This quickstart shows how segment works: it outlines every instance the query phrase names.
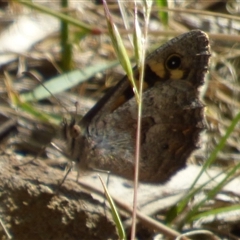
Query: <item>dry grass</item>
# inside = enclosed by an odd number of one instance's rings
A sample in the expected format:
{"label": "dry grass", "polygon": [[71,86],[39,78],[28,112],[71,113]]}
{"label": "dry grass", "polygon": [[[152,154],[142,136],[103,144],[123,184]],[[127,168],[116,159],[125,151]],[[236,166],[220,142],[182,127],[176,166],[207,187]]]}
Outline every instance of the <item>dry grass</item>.
{"label": "dry grass", "polygon": [[[239,36],[240,18],[227,12],[225,3],[213,3],[210,7],[199,2],[197,12],[193,12],[189,1],[185,5],[181,0],[181,5],[175,10],[169,11],[169,26],[167,30],[158,22],[158,7],[153,7],[150,21],[148,38],[149,48],[160,45],[172,36],[190,29],[199,28],[209,33],[212,51],[212,57],[206,84],[203,89],[202,97],[206,105],[206,116],[208,128],[203,135],[203,146],[191,159],[194,164],[203,164],[219,142],[234,118],[239,113],[240,99],[239,74],[240,41]],[[34,44],[31,48],[18,55],[18,60],[2,65],[1,79],[0,83],[1,101],[0,105],[1,113],[1,124],[8,123],[7,127],[0,131],[2,154],[33,156],[37,155],[44,146],[49,144],[54,136],[59,136],[60,127],[56,124],[43,123],[41,117],[27,113],[20,109],[16,109],[11,105],[9,93],[3,80],[12,81],[11,89],[20,94],[33,89],[40,84],[29,77],[20,75],[22,71],[34,71],[44,81],[62,73],[61,63],[61,48],[59,44],[59,32],[53,32],[41,41]],[[106,61],[110,62],[116,59],[107,30],[103,7],[89,2],[78,1],[80,6],[69,7],[69,15],[90,26],[94,29],[102,30],[101,34],[83,33],[77,26],[69,26],[69,39],[73,52],[69,66],[73,69],[86,69],[90,66],[96,66]],[[121,77],[123,73],[122,69],[118,66],[93,75],[89,74],[90,79],[57,95],[64,107],[52,97],[38,102],[31,103],[33,108],[51,115],[56,123],[61,121],[62,117],[75,112],[75,102],[79,102],[78,114],[83,115],[104,93],[108,87],[114,85]],[[222,239],[238,239],[240,218],[239,212],[234,219],[226,210],[224,217],[219,216],[225,211],[218,215],[205,216],[182,226],[184,216],[194,204],[194,200],[173,222],[172,226],[178,226],[180,230],[187,229],[191,231],[192,227],[209,229]],[[232,168],[239,163],[240,156],[239,152],[240,148],[239,123],[227,140],[226,144],[218,155],[214,165],[224,171]],[[17,17],[39,15],[38,11],[28,9],[14,2],[6,10],[1,12],[2,19],[11,19],[7,23],[2,21],[1,26],[2,32],[8,31],[9,22],[14,21]],[[205,202],[205,205],[199,208],[199,212],[231,206],[239,203],[239,197],[234,193],[230,194],[222,192],[222,197],[225,193],[228,199],[224,200],[219,196]],[[111,4],[109,8],[124,40],[129,56],[134,55],[128,34],[131,30],[126,31],[117,5]],[[128,23],[131,27],[133,23],[132,13],[134,5],[130,4],[126,10]],[[142,237],[138,239],[145,239],[154,235],[153,231],[148,232],[144,226],[138,234],[147,238]],[[47,159],[51,153],[48,147],[41,155]],[[159,219],[165,218],[166,210],[158,214]],[[17,119],[18,125],[15,121],[9,123],[9,119]],[[207,193],[203,191],[199,195]],[[174,9],[177,6],[170,6]]]}

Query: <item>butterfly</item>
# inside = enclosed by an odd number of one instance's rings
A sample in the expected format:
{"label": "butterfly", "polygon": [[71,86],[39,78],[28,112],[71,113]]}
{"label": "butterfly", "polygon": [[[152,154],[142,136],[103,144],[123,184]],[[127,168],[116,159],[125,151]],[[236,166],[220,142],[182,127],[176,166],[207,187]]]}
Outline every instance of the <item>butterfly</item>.
{"label": "butterfly", "polygon": [[[199,30],[193,30],[172,39],[154,51],[146,58],[144,83],[147,87],[143,93],[142,102],[141,155],[139,169],[139,180],[143,182],[162,183],[168,180],[172,175],[185,166],[188,158],[193,151],[198,148],[199,134],[205,128],[204,119],[204,107],[199,98],[199,87],[204,84],[204,78],[208,68],[210,53],[209,40],[207,34]],[[111,89],[96,104],[78,123],[74,118],[71,122],[63,121],[63,132],[71,158],[77,163],[77,168],[82,171],[97,169],[105,170],[128,179],[132,180],[134,175],[134,163],[138,105],[135,99],[131,84],[126,76]],[[134,70],[135,77],[138,78],[138,70]]]}

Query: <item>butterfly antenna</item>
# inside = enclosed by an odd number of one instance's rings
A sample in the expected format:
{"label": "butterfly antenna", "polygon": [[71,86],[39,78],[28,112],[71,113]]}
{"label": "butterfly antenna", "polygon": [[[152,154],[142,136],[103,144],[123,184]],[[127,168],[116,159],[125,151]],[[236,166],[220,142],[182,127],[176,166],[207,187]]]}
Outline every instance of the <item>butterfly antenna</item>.
{"label": "butterfly antenna", "polygon": [[76,109],[74,118],[76,119],[77,117],[79,107],[79,103],[77,102],[75,102],[75,107]]}
{"label": "butterfly antenna", "polygon": [[[41,81],[38,76],[37,76],[33,73],[29,71],[25,71],[21,73],[25,75],[26,75],[40,83],[43,88],[58,102],[61,107],[63,107],[68,113],[68,110],[66,108],[57,97],[52,94],[49,90]],[[67,172],[60,183],[58,187],[58,189],[60,188],[65,181],[72,168],[72,162],[71,160],[67,171]],[[57,145],[52,142],[50,144],[56,149],[60,152],[66,157],[69,159],[70,159],[68,155],[63,152]],[[35,158],[28,162],[27,163],[34,161],[37,158]],[[46,147],[45,145],[40,154],[42,154],[42,152]],[[76,107],[76,114],[77,112],[77,105]],[[25,165],[26,163],[25,164],[22,165]]]}
{"label": "butterfly antenna", "polygon": [[33,73],[29,71],[25,71],[21,73],[25,75],[26,75],[40,83],[43,88],[57,101],[60,106],[66,110],[66,112],[70,112],[67,109],[56,96],[54,96],[51,92],[42,82],[39,78],[38,76],[37,76]]}

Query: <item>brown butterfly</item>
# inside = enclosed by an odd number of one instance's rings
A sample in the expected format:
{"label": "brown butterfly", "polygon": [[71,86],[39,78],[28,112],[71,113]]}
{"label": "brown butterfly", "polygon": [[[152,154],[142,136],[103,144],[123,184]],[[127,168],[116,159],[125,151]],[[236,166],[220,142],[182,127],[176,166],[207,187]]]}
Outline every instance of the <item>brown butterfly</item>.
{"label": "brown butterfly", "polygon": [[[208,36],[200,30],[193,30],[170,40],[156,50],[146,58],[145,73],[144,81],[148,87],[143,94],[143,100],[141,140],[141,155],[139,173],[139,181],[161,183],[169,179],[175,172],[184,167],[189,156],[197,146],[200,132],[204,129],[204,105],[200,102],[198,89],[204,82],[204,76],[207,71],[210,54],[210,50]],[[128,80],[125,76],[121,81],[106,94],[77,124],[74,119],[71,123],[64,122],[63,131],[72,159],[76,161],[79,169],[85,171],[93,168],[105,170],[128,179],[133,179],[138,104],[133,96],[133,90]],[[135,76],[137,76],[139,71],[135,70]]]}

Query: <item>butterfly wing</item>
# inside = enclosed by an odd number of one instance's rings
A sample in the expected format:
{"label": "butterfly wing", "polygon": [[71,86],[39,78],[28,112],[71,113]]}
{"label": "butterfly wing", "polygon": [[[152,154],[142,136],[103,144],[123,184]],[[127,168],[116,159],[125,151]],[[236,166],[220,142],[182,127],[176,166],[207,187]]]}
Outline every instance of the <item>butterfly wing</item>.
{"label": "butterfly wing", "polygon": [[[148,88],[143,94],[142,136],[140,170],[140,180],[148,182],[164,182],[175,172],[184,166],[189,155],[196,148],[199,136],[199,132],[203,129],[203,107],[199,100],[198,87],[204,83],[204,76],[207,70],[210,53],[208,37],[205,33],[199,30],[195,30],[173,39],[156,50],[146,59],[145,74],[144,80]],[[133,179],[136,128],[137,124],[137,105],[135,100],[129,83],[126,76],[91,109],[81,121],[79,125],[73,123],[65,128],[66,132],[73,132],[67,138],[72,157],[77,161],[80,169],[85,169],[94,168],[106,170],[129,179]],[[131,99],[119,106],[115,103],[123,96]],[[136,77],[139,73],[135,71]]]}

